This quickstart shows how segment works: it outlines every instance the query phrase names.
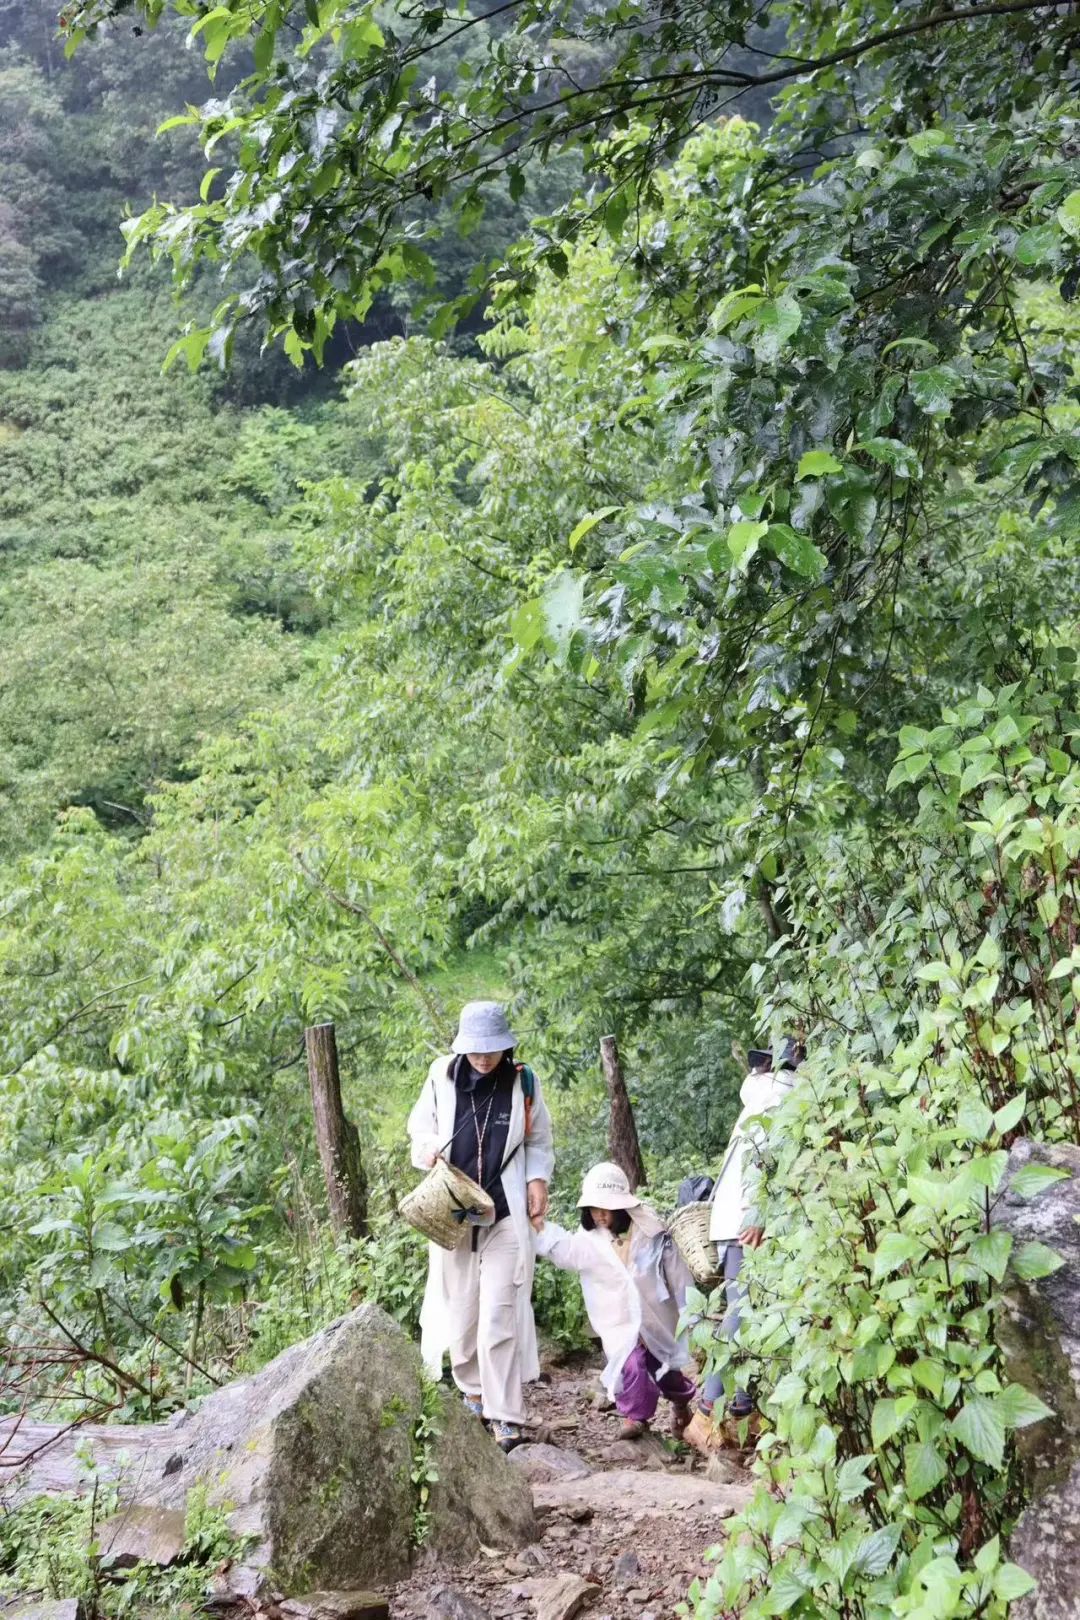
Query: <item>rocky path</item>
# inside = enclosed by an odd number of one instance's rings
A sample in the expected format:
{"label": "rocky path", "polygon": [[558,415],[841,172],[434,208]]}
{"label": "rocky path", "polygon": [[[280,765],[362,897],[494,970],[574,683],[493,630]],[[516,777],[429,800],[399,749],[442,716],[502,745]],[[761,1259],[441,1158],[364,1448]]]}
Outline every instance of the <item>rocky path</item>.
{"label": "rocky path", "polygon": [[512,1458],[530,1476],[541,1532],[540,1542],[515,1555],[482,1552],[470,1565],[451,1569],[423,1559],[411,1579],[397,1588],[391,1600],[391,1620],[567,1620],[587,1610],[590,1620],[665,1620],[684,1599],[692,1578],[707,1571],[705,1553],[723,1538],[723,1523],[748,1500],[752,1484],[737,1452],[720,1453],[705,1466],[693,1453],[663,1436],[669,1407],[662,1405],[656,1432],[637,1442],[620,1440],[618,1415],[598,1409],[596,1366],[579,1363],[556,1368],[531,1392],[529,1441]]}

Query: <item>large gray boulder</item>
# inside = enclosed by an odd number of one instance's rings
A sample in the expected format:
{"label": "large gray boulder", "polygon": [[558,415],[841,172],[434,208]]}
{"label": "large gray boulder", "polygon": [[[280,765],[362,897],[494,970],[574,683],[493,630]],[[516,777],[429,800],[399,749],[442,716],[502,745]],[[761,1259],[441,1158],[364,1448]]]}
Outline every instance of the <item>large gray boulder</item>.
{"label": "large gray boulder", "polygon": [[[214,1391],[195,1412],[184,1412],[163,1426],[79,1433],[101,1457],[104,1473],[118,1481],[123,1502],[182,1510],[194,1485],[205,1489],[211,1503],[227,1508],[234,1531],[250,1539],[244,1561],[229,1574],[233,1589],[249,1595],[264,1589],[287,1595],[386,1588],[406,1576],[422,1529],[424,1544],[447,1559],[469,1559],[482,1546],[516,1549],[536,1537],[530,1486],[459,1400],[424,1386],[418,1352],[397,1325],[376,1306],[363,1306],[314,1336],[293,1346],[255,1375]],[[40,1460],[52,1485],[45,1485],[36,1460],[19,1487],[23,1493],[72,1485],[71,1467],[57,1451]],[[434,1476],[423,1514],[414,1475]],[[425,1441],[420,1437],[434,1406],[435,1432]]]}
{"label": "large gray boulder", "polygon": [[[1014,1235],[1014,1253],[1022,1243],[1039,1242],[1053,1249],[1065,1262],[1056,1272],[1035,1282],[1012,1281],[999,1334],[1008,1378],[1025,1386],[1051,1407],[1055,1416],[1017,1432],[1017,1442],[1033,1498],[1011,1537],[1010,1556],[1038,1581],[1038,1589],[1012,1611],[1019,1620],[1075,1620],[1080,1616],[1080,1216],[1080,1149],[1021,1140],[1012,1148],[1004,1192],[995,1211],[995,1223]],[[1036,1165],[1064,1172],[1066,1177],[1027,1197],[1017,1190],[1017,1174]]]}

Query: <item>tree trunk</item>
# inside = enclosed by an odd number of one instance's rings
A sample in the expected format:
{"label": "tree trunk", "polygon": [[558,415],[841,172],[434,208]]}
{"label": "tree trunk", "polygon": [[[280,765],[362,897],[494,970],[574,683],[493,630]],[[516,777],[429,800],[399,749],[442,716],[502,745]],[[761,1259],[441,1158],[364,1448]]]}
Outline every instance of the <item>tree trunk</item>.
{"label": "tree trunk", "polygon": [[600,1048],[603,1070],[610,1101],[609,1128],[609,1158],[626,1172],[632,1191],[647,1183],[634,1116],[621,1068],[616,1039],[613,1035],[601,1038]]}
{"label": "tree trunk", "polygon": [[335,1029],[331,1022],[305,1029],[305,1041],[316,1136],[327,1188],[330,1215],[335,1229],[357,1239],[368,1235],[367,1185],[356,1127],[345,1117],[341,1096]]}

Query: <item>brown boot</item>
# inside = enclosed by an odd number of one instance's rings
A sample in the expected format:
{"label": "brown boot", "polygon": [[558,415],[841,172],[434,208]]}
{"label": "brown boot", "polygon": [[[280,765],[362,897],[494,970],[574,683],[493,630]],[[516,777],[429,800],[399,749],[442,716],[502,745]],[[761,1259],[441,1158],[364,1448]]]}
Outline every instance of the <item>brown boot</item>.
{"label": "brown boot", "polygon": [[649,1425],[645,1422],[624,1418],[621,1426],[620,1437],[625,1440],[635,1440],[643,1437],[648,1431]]}
{"label": "brown boot", "polygon": [[703,1455],[708,1455],[723,1447],[723,1436],[714,1426],[710,1415],[698,1410],[693,1412],[681,1435],[684,1442]]}
{"label": "brown boot", "polygon": [[671,1433],[673,1438],[679,1442],[683,1439],[688,1426],[691,1420],[691,1409],[689,1404],[684,1402],[676,1402],[672,1404],[671,1425]]}

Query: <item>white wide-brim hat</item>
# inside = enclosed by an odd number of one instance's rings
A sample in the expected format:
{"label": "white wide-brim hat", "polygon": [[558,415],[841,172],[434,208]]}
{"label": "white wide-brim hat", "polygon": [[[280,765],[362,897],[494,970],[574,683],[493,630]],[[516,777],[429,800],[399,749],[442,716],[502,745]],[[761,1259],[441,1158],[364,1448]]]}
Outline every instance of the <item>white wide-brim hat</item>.
{"label": "white wide-brim hat", "polygon": [[517,1045],[517,1038],[509,1027],[503,1006],[495,1001],[474,1001],[463,1006],[459,1019],[459,1027],[451,1048],[454,1054],[482,1054],[502,1052],[512,1049]]}
{"label": "white wide-brim hat", "polygon": [[629,1210],[640,1206],[640,1201],[631,1191],[627,1175],[620,1166],[610,1162],[604,1162],[593,1167],[585,1175],[578,1204],[578,1208],[598,1208],[610,1210]]}

